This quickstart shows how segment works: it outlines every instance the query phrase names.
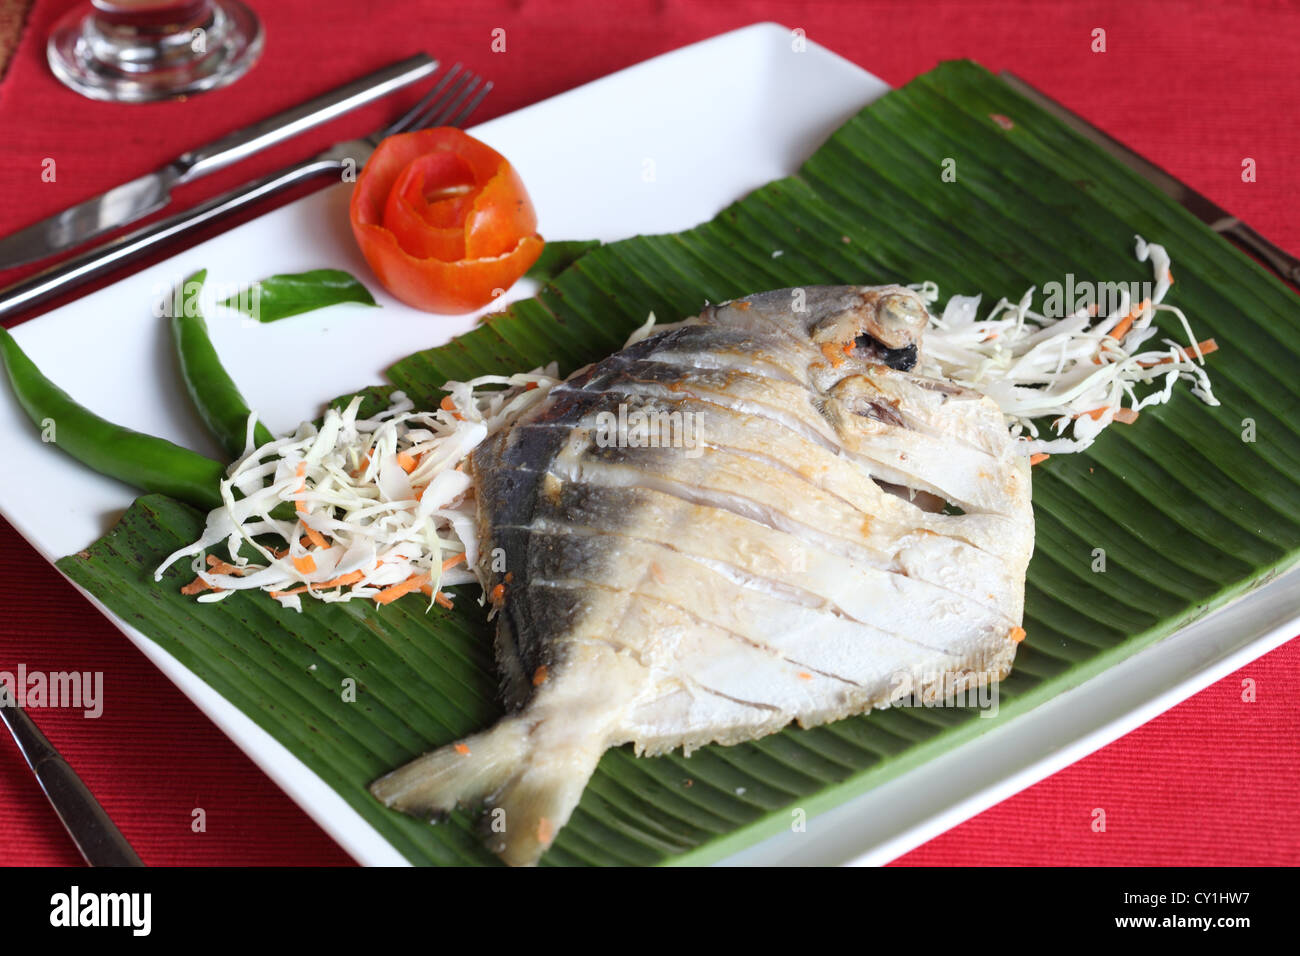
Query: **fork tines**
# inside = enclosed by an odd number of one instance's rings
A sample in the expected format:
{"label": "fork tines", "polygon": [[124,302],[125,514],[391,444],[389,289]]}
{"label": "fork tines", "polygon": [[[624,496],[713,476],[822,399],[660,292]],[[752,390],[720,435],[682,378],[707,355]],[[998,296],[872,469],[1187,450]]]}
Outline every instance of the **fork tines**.
{"label": "fork tines", "polygon": [[439,126],[460,126],[478,106],[494,85],[455,63],[425,96],[401,117],[371,138],[375,143],[392,134]]}

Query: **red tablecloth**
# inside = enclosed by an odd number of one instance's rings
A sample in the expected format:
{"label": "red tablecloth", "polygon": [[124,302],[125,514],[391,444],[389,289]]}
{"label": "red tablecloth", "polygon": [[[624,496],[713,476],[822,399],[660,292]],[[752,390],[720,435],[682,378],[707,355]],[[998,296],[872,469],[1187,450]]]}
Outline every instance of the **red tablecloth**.
{"label": "red tablecloth", "polygon": [[[464,63],[497,81],[480,119],[505,113],[675,47],[756,21],[773,20],[795,28],[896,85],[948,58],[973,57],[993,69],[1012,68],[1293,250],[1300,249],[1300,200],[1294,165],[1300,154],[1294,50],[1300,45],[1300,8],[1265,2],[1234,5],[1118,2],[1072,5],[1001,2],[749,2],[476,0],[371,4],[337,0],[253,0],[268,33],[261,64],[235,86],[182,103],[132,107],[90,103],[58,85],[45,66],[44,43],[52,21],[69,3],[38,2],[9,72],[0,84],[0,231],[7,231],[131,178],[191,147],[419,48]],[[1293,641],[1106,748],[901,858],[904,863],[1212,864],[1300,862],[1300,794],[1294,786],[1300,707],[1300,641]],[[0,669],[104,671],[108,705],[98,721],[68,711],[38,710],[35,716],[149,864],[341,864],[349,858],[5,524],[0,529]],[[77,863],[78,857],[12,745],[0,741],[0,864]],[[296,158],[309,147],[372,124],[356,117],[185,188],[178,201],[190,203]],[[1258,181],[1243,184],[1240,173],[1245,157],[1257,160]],[[492,29],[506,29],[506,53],[491,52]],[[41,181],[42,159],[56,159],[57,182]],[[206,810],[207,832],[191,832],[192,810]],[[1242,702],[1241,680],[1255,680],[1258,700]],[[1092,832],[1092,810],[1107,812],[1106,833]],[[1093,30],[1106,30],[1106,53],[1092,52]],[[0,274],[0,286],[23,273]]]}

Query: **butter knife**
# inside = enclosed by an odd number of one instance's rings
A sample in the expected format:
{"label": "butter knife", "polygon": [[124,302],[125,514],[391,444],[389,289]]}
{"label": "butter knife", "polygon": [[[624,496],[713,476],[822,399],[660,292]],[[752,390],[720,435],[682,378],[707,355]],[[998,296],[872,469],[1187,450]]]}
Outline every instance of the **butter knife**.
{"label": "butter knife", "polygon": [[1102,131],[1009,71],[1004,71],[999,75],[1011,88],[1055,117],[1137,173],[1185,208],[1217,233],[1234,241],[1283,279],[1295,285],[1300,285],[1300,260],[1286,252],[1222,208],[1175,177]]}
{"label": "butter knife", "polygon": [[371,73],[306,102],[233,133],[202,147],[187,152],[156,170],[0,239],[0,270],[32,262],[75,247],[164,207],[170,200],[170,189],[225,167],[270,146],[384,96],[433,73],[439,64],[426,54],[418,54]]}

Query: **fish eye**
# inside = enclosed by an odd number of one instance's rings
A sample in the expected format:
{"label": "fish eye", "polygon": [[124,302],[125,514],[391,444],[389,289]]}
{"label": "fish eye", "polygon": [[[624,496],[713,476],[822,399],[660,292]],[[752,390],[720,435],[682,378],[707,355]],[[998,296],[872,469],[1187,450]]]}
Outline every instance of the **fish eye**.
{"label": "fish eye", "polygon": [[877,307],[878,320],[883,328],[913,331],[921,331],[928,320],[927,312],[916,297],[897,294],[890,294],[881,299]]}

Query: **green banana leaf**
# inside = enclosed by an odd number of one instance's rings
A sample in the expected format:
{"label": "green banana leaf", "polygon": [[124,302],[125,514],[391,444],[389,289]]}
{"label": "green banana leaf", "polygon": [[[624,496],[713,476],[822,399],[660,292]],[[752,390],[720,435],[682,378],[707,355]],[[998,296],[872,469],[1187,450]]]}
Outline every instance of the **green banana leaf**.
{"label": "green banana leaf", "polygon": [[[1177,280],[1168,301],[1185,309],[1200,336],[1215,336],[1222,349],[1208,360],[1220,407],[1209,407],[1182,389],[1170,404],[1145,411],[1136,425],[1111,427],[1087,453],[1056,457],[1033,469],[1037,543],[1026,586],[1026,640],[1000,693],[999,717],[983,720],[966,708],[897,708],[731,747],[639,760],[624,748],[607,754],[544,864],[640,864],[712,861],[790,825],[792,807],[813,816],[1027,711],[1268,579],[1300,557],[1300,308],[1289,289],[1142,180],[974,64],[952,61],[885,96],[848,122],[792,177],[767,185],[696,229],[605,244],[582,254],[537,295],[456,341],[396,363],[388,377],[421,404],[435,405],[445,380],[527,369],[556,359],[565,373],[615,350],[652,309],[664,321],[696,313],[703,304],[769,288],[814,284],[936,281],[945,294],[983,292],[987,303],[1070,273],[1096,281],[1149,281],[1151,268],[1132,257],[1134,233],[1168,247]],[[459,594],[452,612],[408,598],[382,608],[311,603],[298,615],[257,595],[202,606],[177,593],[189,573],[176,567],[157,585],[150,576],[160,557],[199,534],[201,514],[158,495],[138,500],[113,531],[59,568],[191,668],[312,768],[414,864],[493,864],[466,812],[433,826],[381,807],[364,789],[374,777],[419,753],[484,727],[498,715],[488,625],[473,593]],[[1105,573],[1092,571],[1096,548],[1107,553]],[[347,679],[356,681],[356,701],[344,699]]]}

